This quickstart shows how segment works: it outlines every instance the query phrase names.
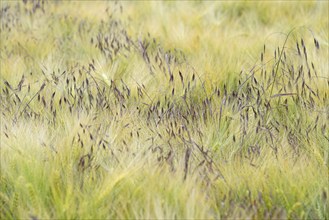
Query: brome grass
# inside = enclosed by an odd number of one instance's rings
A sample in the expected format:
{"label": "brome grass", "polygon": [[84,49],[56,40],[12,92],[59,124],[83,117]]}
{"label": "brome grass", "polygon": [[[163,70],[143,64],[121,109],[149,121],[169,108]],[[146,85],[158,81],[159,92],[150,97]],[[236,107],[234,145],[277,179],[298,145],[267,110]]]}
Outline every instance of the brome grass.
{"label": "brome grass", "polygon": [[103,1],[93,2],[26,0],[18,2],[1,1],[1,137],[0,219],[239,219],[328,219],[328,204],[329,88],[328,52],[329,21],[328,2],[315,1],[301,2],[109,2]]}

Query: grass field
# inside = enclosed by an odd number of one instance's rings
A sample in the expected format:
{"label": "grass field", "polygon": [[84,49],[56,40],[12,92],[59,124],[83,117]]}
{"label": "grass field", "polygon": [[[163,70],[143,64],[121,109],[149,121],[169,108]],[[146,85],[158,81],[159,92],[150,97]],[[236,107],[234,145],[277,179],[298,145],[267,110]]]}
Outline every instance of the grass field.
{"label": "grass field", "polygon": [[147,1],[143,2],[71,1],[5,1],[1,0],[1,67],[0,97],[1,119],[1,139],[0,219],[250,219],[329,219],[328,187],[329,183],[329,5],[328,1],[269,1],[261,2],[233,1],[187,1],[177,2]]}

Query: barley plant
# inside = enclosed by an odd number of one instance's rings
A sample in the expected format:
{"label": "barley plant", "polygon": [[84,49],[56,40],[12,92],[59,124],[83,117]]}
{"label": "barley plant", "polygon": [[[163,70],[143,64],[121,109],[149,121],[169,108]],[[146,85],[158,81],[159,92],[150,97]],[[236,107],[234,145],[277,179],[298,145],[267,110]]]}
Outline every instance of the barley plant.
{"label": "barley plant", "polygon": [[257,219],[328,219],[329,116],[329,1],[270,1],[168,2],[156,1],[134,2],[26,0],[20,1],[2,1],[0,14],[1,20],[1,80],[0,84],[1,132],[0,219]]}

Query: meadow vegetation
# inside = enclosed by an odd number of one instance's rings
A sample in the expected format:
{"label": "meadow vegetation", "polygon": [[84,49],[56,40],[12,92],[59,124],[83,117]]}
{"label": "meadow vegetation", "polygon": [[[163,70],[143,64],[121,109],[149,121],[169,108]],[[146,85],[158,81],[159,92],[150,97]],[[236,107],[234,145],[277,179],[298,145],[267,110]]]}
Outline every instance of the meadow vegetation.
{"label": "meadow vegetation", "polygon": [[0,219],[227,219],[328,219],[329,207],[328,201],[329,99],[329,9],[327,1],[237,2],[166,2],[156,1],[134,2],[24,0],[20,1],[1,1],[1,70],[0,95],[1,121]]}

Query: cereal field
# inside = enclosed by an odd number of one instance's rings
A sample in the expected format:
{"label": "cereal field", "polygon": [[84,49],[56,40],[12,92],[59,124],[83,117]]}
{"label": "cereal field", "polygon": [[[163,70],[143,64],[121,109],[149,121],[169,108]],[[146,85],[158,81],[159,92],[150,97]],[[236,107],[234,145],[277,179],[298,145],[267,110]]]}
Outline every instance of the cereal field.
{"label": "cereal field", "polygon": [[53,1],[35,0],[9,1],[1,0],[0,87],[0,129],[0,219],[271,219],[329,219],[329,205],[328,196],[329,110],[329,5],[328,1],[155,1],[122,2],[94,1]]}

